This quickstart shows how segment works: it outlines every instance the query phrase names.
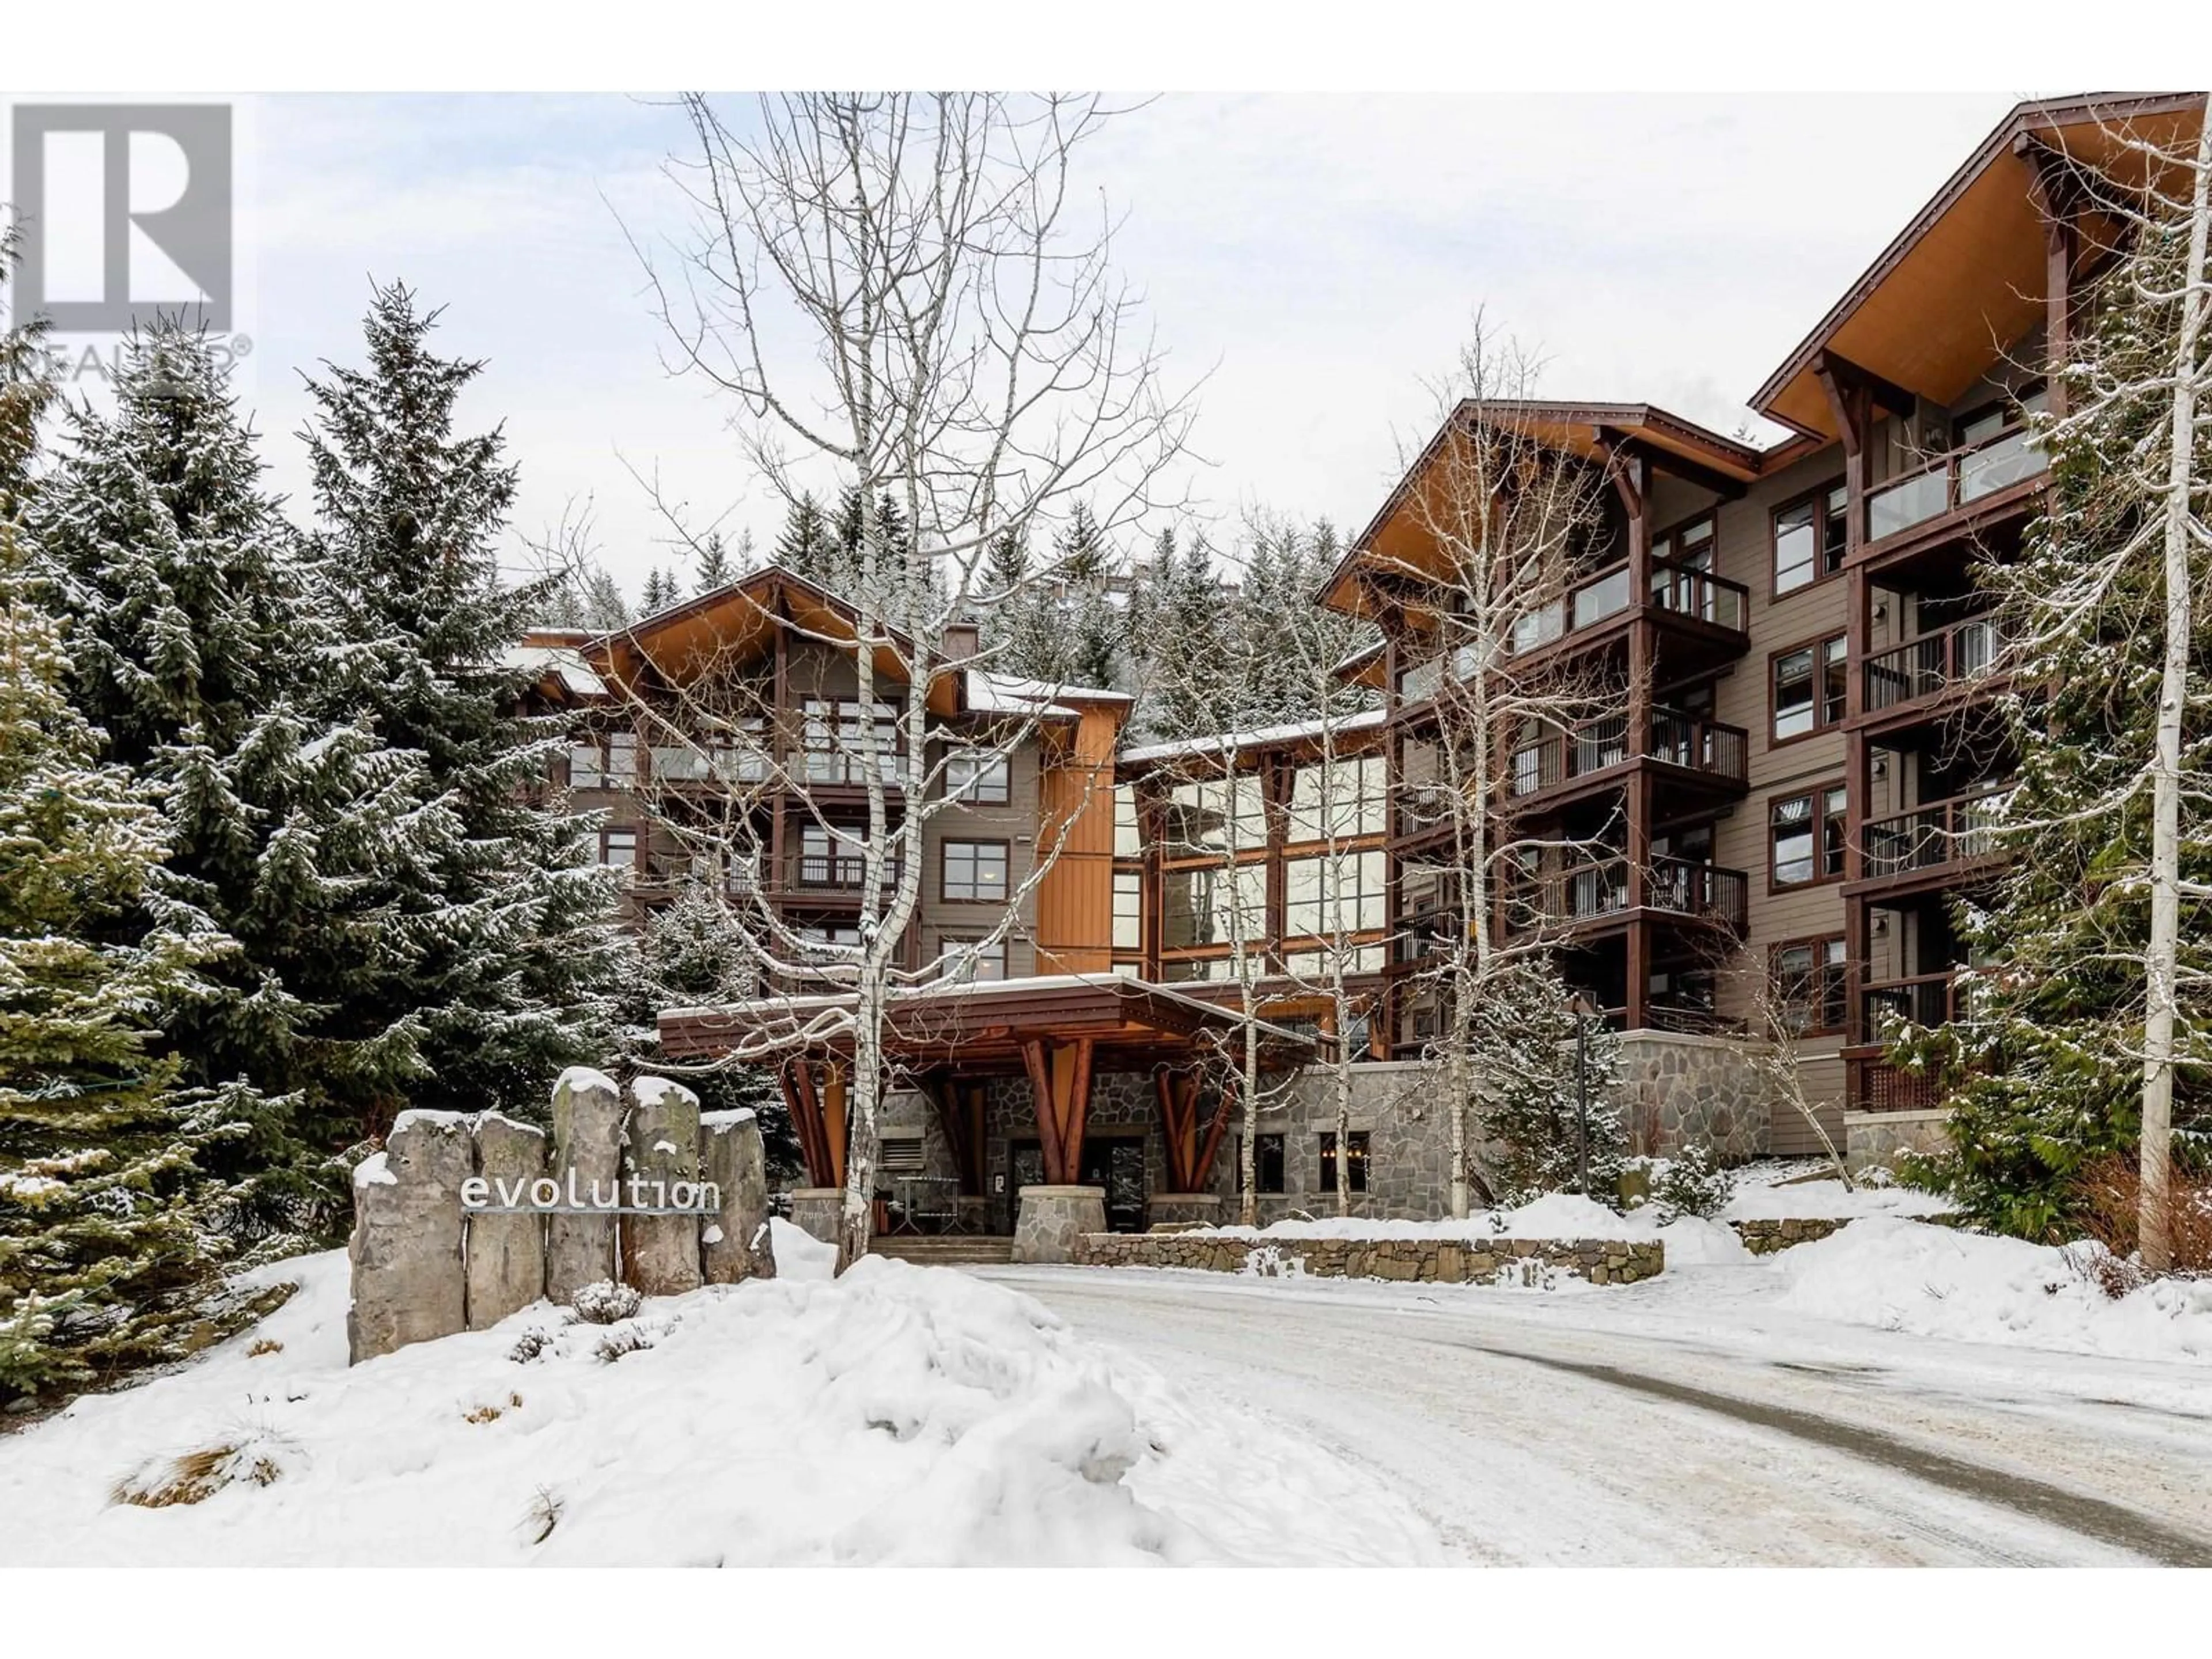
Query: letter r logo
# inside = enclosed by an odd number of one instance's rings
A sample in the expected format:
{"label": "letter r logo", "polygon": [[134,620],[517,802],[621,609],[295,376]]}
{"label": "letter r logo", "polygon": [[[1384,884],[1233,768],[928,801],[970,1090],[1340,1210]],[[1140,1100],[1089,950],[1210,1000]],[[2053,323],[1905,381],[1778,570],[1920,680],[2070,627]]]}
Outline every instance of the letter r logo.
{"label": "letter r logo", "polygon": [[233,114],[228,105],[16,105],[12,110],[12,200],[23,233],[16,315],[44,314],[63,332],[124,332],[161,314],[216,333],[231,329],[233,305]]}

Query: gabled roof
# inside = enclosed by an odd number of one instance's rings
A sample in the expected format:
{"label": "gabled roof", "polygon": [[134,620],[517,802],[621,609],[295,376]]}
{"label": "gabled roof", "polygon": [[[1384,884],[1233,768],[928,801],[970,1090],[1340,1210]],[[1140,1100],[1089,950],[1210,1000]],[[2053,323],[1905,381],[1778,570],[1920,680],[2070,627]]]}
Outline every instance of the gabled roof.
{"label": "gabled roof", "polygon": [[1604,441],[1632,442],[1660,468],[1725,486],[1744,485],[1759,476],[1763,457],[1757,448],[1646,403],[1587,403],[1528,399],[1466,399],[1458,404],[1366,527],[1351,544],[1317,596],[1320,603],[1352,614],[1363,614],[1352,574],[1379,552],[1418,566],[1420,562],[1407,544],[1426,539],[1406,510],[1448,439],[1480,422],[1523,433],[1550,447],[1593,461],[1601,459]]}
{"label": "gabled roof", "polygon": [[1835,418],[1816,372],[1816,359],[1825,350],[1905,390],[1946,405],[1955,401],[1987,370],[1996,355],[2040,320],[2046,291],[2045,229],[2033,192],[2033,164],[2021,150],[2037,145],[2133,185],[2143,173],[2142,158],[2128,152],[2126,137],[2167,145],[2195,137],[2205,101],[2203,93],[2090,94],[2019,104],[2006,116],[1752,396],[1753,410],[1796,430],[1832,440],[1837,436]]}

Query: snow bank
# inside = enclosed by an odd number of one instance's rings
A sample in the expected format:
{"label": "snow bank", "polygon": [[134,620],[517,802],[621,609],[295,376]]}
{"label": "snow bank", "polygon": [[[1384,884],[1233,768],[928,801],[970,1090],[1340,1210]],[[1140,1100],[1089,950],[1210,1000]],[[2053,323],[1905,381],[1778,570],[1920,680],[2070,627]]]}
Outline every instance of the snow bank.
{"label": "snow bank", "polygon": [[[542,1304],[489,1330],[419,1345],[349,1370],[345,1365],[346,1263],[339,1252],[283,1264],[301,1292],[262,1324],[182,1370],[122,1394],[82,1400],[60,1416],[0,1442],[0,1558],[12,1565],[1220,1564],[1409,1564],[1438,1559],[1435,1533],[1401,1499],[1299,1434],[1171,1386],[1142,1363],[1079,1338],[1030,1298],[963,1274],[872,1258],[833,1283],[793,1230],[779,1224],[775,1240],[787,1277],[647,1302],[639,1316],[610,1328],[569,1323]],[[118,1484],[157,1492],[184,1458],[216,1486],[198,1501],[150,1508],[114,1500]]]}
{"label": "snow bank", "polygon": [[2212,1281],[2164,1280],[2115,1302],[2081,1279],[2058,1249],[1894,1218],[1870,1217],[1829,1237],[1783,1252],[1775,1262],[1788,1287],[1777,1305],[1793,1312],[1909,1334],[2049,1348],[2129,1358],[2212,1361]]}
{"label": "snow bank", "polygon": [[1570,1194],[1552,1194],[1512,1211],[1477,1211],[1466,1218],[1424,1221],[1335,1216],[1285,1219],[1261,1228],[1227,1226],[1218,1230],[1222,1236],[1238,1238],[1322,1238],[1480,1240],[1485,1238],[1647,1240],[1665,1236],[1650,1210],[1624,1216],[1592,1200]]}
{"label": "snow bank", "polygon": [[1752,1170],[1738,1180],[1722,1216],[1729,1220],[1865,1218],[1869,1217],[1919,1218],[1942,1213],[1948,1206],[1939,1195],[1900,1186],[1873,1186],[1863,1183],[1848,1189],[1838,1180],[1800,1181],[1784,1185],[1761,1176],[1771,1171],[1788,1176],[1789,1165]]}

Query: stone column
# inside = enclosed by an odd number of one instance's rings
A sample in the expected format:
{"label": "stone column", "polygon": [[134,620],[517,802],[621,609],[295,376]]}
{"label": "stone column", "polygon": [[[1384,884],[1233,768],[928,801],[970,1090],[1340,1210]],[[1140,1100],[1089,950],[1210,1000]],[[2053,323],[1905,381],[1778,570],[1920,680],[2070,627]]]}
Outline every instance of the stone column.
{"label": "stone column", "polygon": [[587,1285],[615,1279],[617,1223],[611,1206],[620,1202],[619,1179],[623,1109],[619,1092],[611,1079],[592,1068],[573,1067],[562,1073],[553,1091],[554,1147],[551,1173],[561,1186],[561,1204],[606,1205],[610,1214],[552,1214],[547,1225],[545,1294],[553,1302],[572,1304],[576,1292]]}
{"label": "stone column", "polygon": [[1023,1188],[1010,1259],[1018,1263],[1066,1263],[1074,1260],[1074,1238],[1082,1234],[1106,1232],[1103,1187],[1037,1184]]}
{"label": "stone column", "polygon": [[354,1171],[356,1214],[349,1246],[352,1297],[347,1316],[349,1363],[359,1363],[410,1344],[459,1332],[465,1328],[465,1278],[461,1188],[472,1172],[473,1152],[466,1120],[459,1113],[410,1110],[400,1114],[381,1152]]}
{"label": "stone column", "polygon": [[754,1112],[742,1109],[704,1115],[701,1120],[701,1163],[705,1180],[719,1189],[720,1208],[703,1228],[702,1251],[704,1277],[708,1283],[723,1284],[775,1276],[776,1267],[769,1226],[769,1206],[763,1138]]}
{"label": "stone column", "polygon": [[[665,1078],[639,1077],[630,1084],[630,1108],[623,1136],[624,1202],[659,1209],[696,1193],[700,1176],[700,1111],[696,1096]],[[677,1295],[698,1288],[702,1281],[699,1216],[692,1213],[674,1215],[625,1214],[621,1229],[621,1255],[623,1281],[647,1295]]]}
{"label": "stone column", "polygon": [[839,1221],[844,1194],[841,1187],[798,1188],[791,1191],[792,1209],[790,1216],[794,1225],[819,1242],[834,1244],[837,1242]]}
{"label": "stone column", "polygon": [[[482,1330],[535,1302],[544,1295],[545,1276],[544,1217],[532,1209],[517,1214],[473,1209],[467,1213],[466,1266],[468,1328]],[[545,1175],[546,1137],[543,1131],[493,1111],[478,1116],[474,1129],[475,1171],[490,1190],[483,1201],[493,1206],[530,1204],[530,1186]]]}

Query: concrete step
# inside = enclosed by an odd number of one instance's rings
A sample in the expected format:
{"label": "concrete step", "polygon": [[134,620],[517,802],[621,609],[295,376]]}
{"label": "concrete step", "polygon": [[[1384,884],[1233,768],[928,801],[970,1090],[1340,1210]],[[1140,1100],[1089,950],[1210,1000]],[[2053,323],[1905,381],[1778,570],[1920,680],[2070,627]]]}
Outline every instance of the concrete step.
{"label": "concrete step", "polygon": [[1005,1265],[1010,1263],[1012,1243],[1011,1237],[983,1236],[899,1236],[874,1237],[870,1243],[872,1253],[921,1265],[956,1266]]}

